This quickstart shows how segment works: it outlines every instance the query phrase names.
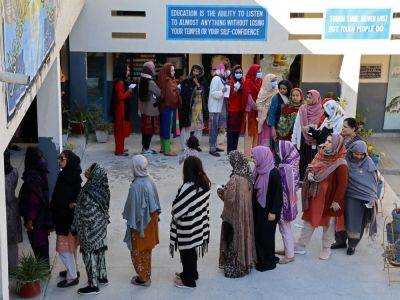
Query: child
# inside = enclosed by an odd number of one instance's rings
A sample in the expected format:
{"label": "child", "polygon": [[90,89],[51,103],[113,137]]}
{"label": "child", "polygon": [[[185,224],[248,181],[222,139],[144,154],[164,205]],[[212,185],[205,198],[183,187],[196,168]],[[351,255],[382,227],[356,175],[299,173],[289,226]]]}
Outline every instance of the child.
{"label": "child", "polygon": [[179,164],[182,164],[185,160],[187,157],[192,156],[198,157],[199,153],[198,148],[199,150],[199,140],[193,135],[191,135],[187,141],[186,144],[188,146],[184,149],[183,153],[179,158]]}

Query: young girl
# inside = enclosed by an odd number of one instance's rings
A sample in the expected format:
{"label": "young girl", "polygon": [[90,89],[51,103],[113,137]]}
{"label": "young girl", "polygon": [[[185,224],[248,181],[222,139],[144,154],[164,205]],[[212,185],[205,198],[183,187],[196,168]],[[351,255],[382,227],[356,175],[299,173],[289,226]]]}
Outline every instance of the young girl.
{"label": "young girl", "polygon": [[190,136],[186,143],[187,147],[185,148],[183,153],[179,158],[179,164],[182,164],[185,160],[187,157],[192,156],[198,157],[199,153],[199,140],[193,135],[191,136]]}
{"label": "young girl", "polygon": [[192,288],[196,287],[196,280],[198,279],[197,264],[197,260],[198,256],[202,256],[207,252],[210,237],[209,226],[209,202],[211,182],[204,171],[201,159],[191,156],[185,160],[183,168],[183,184],[179,189],[176,197],[172,204],[172,216],[170,232],[170,253],[173,258],[174,251],[179,250],[183,269],[183,271],[175,274],[177,278],[174,285],[179,288]]}

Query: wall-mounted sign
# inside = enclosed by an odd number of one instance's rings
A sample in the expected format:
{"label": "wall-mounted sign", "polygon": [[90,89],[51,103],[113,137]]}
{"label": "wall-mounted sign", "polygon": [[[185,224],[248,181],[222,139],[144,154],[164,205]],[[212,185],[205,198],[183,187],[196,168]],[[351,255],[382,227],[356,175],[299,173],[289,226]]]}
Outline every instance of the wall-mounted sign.
{"label": "wall-mounted sign", "polygon": [[360,67],[360,79],[379,79],[381,78],[382,70],[382,65],[380,64],[362,64]]}
{"label": "wall-mounted sign", "polygon": [[385,112],[384,125],[384,129],[389,130],[400,129],[400,55],[392,55],[390,61],[389,78],[387,92]]}
{"label": "wall-mounted sign", "polygon": [[388,39],[390,32],[391,9],[328,9],[326,13],[325,24],[325,39]]}
{"label": "wall-mounted sign", "polygon": [[[3,23],[4,37],[4,46],[5,66],[6,72],[19,73],[29,75],[32,81],[33,81],[54,44],[55,32],[56,1],[52,0],[46,1],[35,0],[27,2],[25,9],[22,9],[22,4],[18,5],[11,1],[4,1],[5,10],[4,8],[5,15]],[[6,92],[8,119],[11,118],[25,93],[28,87],[24,85],[10,84],[6,84]]]}
{"label": "wall-mounted sign", "polygon": [[167,5],[166,14],[167,26],[166,31],[166,38],[169,40],[231,40],[235,41],[246,40],[267,40],[268,17],[267,10],[259,6],[202,6],[204,5],[195,6]]}

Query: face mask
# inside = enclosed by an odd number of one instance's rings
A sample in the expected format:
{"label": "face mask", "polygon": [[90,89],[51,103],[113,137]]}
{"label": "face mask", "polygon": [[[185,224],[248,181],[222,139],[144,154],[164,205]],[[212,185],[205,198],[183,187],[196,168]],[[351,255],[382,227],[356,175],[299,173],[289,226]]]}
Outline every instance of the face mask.
{"label": "face mask", "polygon": [[240,73],[235,73],[235,78],[238,80],[242,79],[242,76],[244,76]]}
{"label": "face mask", "polygon": [[261,79],[263,75],[263,73],[261,72],[257,72],[256,74],[256,78]]}
{"label": "face mask", "polygon": [[325,148],[324,151],[326,155],[332,155],[334,151],[332,150],[334,149],[329,149]]}
{"label": "face mask", "polygon": [[279,84],[275,81],[274,81],[272,82],[271,83],[272,89],[277,89],[278,85]]}
{"label": "face mask", "polygon": [[229,77],[231,73],[230,70],[227,70],[225,74],[226,77]]}

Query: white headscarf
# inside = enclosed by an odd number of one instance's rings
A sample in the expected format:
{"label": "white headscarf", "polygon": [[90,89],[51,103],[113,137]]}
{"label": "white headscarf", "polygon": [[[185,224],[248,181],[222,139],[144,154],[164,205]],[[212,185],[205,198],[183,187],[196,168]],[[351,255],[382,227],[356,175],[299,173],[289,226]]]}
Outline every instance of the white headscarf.
{"label": "white headscarf", "polygon": [[345,113],[343,109],[337,101],[333,100],[329,100],[323,105],[324,109],[324,110],[328,115],[330,117],[325,118],[325,119],[320,128],[322,129],[322,128],[326,127],[330,129],[333,129],[333,133],[337,133],[337,134],[341,133],[341,131],[343,127],[344,115]]}
{"label": "white headscarf", "polygon": [[136,155],[132,158],[133,168],[133,175],[136,177],[144,177],[149,175],[148,170],[148,162],[146,158],[142,155]]}

